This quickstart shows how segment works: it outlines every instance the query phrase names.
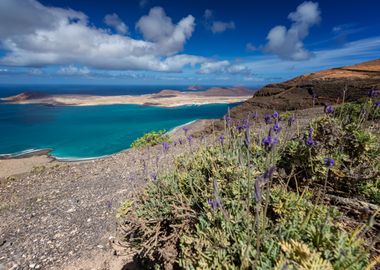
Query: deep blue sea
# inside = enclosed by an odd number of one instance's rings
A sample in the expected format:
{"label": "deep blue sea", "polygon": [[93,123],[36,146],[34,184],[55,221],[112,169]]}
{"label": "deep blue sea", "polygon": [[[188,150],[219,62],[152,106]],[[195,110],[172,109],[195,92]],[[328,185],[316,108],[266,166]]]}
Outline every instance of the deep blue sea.
{"label": "deep blue sea", "polygon": [[[0,103],[0,154],[13,154],[28,150],[52,148],[51,154],[56,157],[74,159],[99,157],[119,152],[128,148],[135,139],[152,130],[170,129],[197,119],[203,119],[220,118],[227,112],[228,108],[238,104],[234,104],[191,106],[185,106],[174,108],[163,108],[134,105],[116,105],[76,107],[72,106],[61,106],[55,107],[40,105],[13,105]],[[25,91],[32,91],[61,94],[89,94],[110,95],[133,94],[137,95],[158,92],[163,89],[174,89],[183,90],[187,87],[168,86],[27,86],[0,86],[0,97],[10,96]]]}

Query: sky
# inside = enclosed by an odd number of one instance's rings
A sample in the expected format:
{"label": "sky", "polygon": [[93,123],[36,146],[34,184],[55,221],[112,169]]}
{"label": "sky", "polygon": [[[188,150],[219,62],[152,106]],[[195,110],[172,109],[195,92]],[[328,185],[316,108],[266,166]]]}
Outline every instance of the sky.
{"label": "sky", "polygon": [[0,84],[61,84],[198,85],[259,85],[286,80],[299,75],[327,68],[342,66],[380,58],[380,1],[372,0],[353,1],[333,0],[305,1],[291,0],[287,1],[279,0],[136,0],[101,0],[97,1],[73,0],[0,0]]}

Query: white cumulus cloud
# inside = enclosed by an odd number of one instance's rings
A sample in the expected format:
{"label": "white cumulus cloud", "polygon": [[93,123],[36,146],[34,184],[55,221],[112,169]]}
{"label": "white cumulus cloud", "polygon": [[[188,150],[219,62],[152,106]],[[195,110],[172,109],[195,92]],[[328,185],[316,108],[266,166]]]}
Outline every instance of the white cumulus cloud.
{"label": "white cumulus cloud", "polygon": [[[100,69],[127,70],[146,70],[170,72],[179,72],[184,66],[204,62],[204,57],[184,55],[179,54],[183,49],[185,43],[191,37],[195,26],[194,17],[190,15],[182,19],[175,25],[162,8],[157,7],[152,9],[147,16],[143,16],[137,26],[146,39],[141,40],[118,34],[113,34],[105,29],[94,27],[85,14],[74,10],[44,6],[35,0],[0,0],[0,45],[6,53],[0,60],[0,65],[9,66],[42,67],[50,65],[77,65]],[[158,23],[162,28],[155,28],[152,23]],[[173,61],[178,58],[182,61]]]}
{"label": "white cumulus cloud", "polygon": [[297,61],[310,59],[313,55],[311,52],[305,49],[303,41],[309,34],[309,29],[313,26],[319,23],[321,19],[319,6],[318,3],[307,1],[299,5],[296,11],[289,14],[288,18],[294,22],[288,30],[285,26],[280,25],[271,29],[267,36],[268,43],[265,48],[266,51],[273,53],[279,56],[281,59]]}
{"label": "white cumulus cloud", "polygon": [[243,64],[234,64],[229,61],[225,60],[221,61],[213,61],[215,62],[210,61],[202,63],[200,68],[199,73],[204,74],[210,74],[214,73],[218,74],[247,75],[248,75],[252,74],[251,70],[246,66]]}
{"label": "white cumulus cloud", "polygon": [[256,51],[257,49],[257,47],[251,43],[247,43],[246,46],[246,50],[250,52]]}
{"label": "white cumulus cloud", "polygon": [[221,33],[227,30],[228,29],[235,29],[235,23],[233,21],[227,22],[218,21],[214,21],[211,26],[211,31],[214,33]]}
{"label": "white cumulus cloud", "polygon": [[114,28],[119,34],[127,34],[128,32],[128,28],[126,24],[122,21],[116,13],[112,13],[114,14],[107,14],[104,19],[105,24],[109,26]]}
{"label": "white cumulus cloud", "polygon": [[207,29],[208,29],[215,34],[224,32],[229,29],[235,29],[235,25],[234,21],[225,22],[223,21],[218,20],[214,20],[214,14],[212,10],[208,9],[206,9],[204,13],[205,25]]}
{"label": "white cumulus cloud", "polygon": [[155,7],[150,10],[148,15],[141,17],[139,21],[137,22],[136,27],[144,36],[145,40],[156,43],[159,51],[163,54],[172,54],[178,51],[182,50],[186,40],[190,38],[194,30],[195,26],[195,19],[193,16],[189,15],[181,20],[177,25],[173,24],[171,18],[167,16],[163,8],[159,7]]}
{"label": "white cumulus cloud", "polygon": [[78,75],[82,76],[84,75],[88,75],[90,74],[90,70],[86,67],[77,67],[73,65],[68,65],[70,66],[66,66],[59,69],[57,73],[60,75],[66,75],[73,76]]}

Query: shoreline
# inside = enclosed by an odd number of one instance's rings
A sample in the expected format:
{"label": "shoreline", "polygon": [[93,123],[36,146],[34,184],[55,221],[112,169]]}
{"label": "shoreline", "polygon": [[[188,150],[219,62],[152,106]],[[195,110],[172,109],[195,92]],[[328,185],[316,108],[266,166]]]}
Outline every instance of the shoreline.
{"label": "shoreline", "polygon": [[[15,153],[0,154],[0,161],[3,160],[21,159],[39,156],[45,156],[57,161],[64,162],[73,162],[88,161],[100,159],[110,157],[129,150],[132,148],[130,147],[124,149],[114,153],[106,155],[91,157],[82,157],[84,158],[76,157],[58,157],[51,154],[54,149],[53,148],[37,149],[27,149],[22,151],[14,152]],[[213,119],[196,119],[183,124],[177,126],[173,128],[166,132],[166,134],[172,134],[184,127],[203,120],[215,120]]]}
{"label": "shoreline", "polygon": [[212,88],[201,92],[183,92],[175,90],[163,90],[158,93],[138,95],[118,95],[112,96],[90,95],[72,95],[68,94],[56,95],[37,94],[30,92],[26,92],[13,96],[4,98],[0,98],[1,104],[37,104],[51,106],[87,106],[110,105],[135,105],[170,108],[185,106],[197,106],[217,104],[239,103],[245,101],[253,96],[254,91],[243,88]]}
{"label": "shoreline", "polygon": [[[53,150],[52,148],[42,149],[28,149],[26,150],[8,154],[0,154],[0,179],[11,177],[30,172],[34,169],[46,166],[49,164],[79,163],[97,160],[110,158],[121,154],[130,152],[133,148],[129,147],[111,154],[101,156],[84,158],[66,157],[57,157],[51,154]],[[170,129],[170,130],[166,133],[176,137],[183,127],[190,126],[196,127],[201,126],[203,121],[215,121],[215,119],[196,119]]]}

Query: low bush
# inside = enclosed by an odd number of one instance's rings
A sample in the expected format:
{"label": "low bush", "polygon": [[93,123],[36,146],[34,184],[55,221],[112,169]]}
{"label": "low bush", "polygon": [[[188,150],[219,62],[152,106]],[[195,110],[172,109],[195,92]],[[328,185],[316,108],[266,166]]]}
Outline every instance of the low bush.
{"label": "low bush", "polygon": [[[343,124],[338,117],[325,116],[312,122],[310,126],[312,132],[299,137],[287,142],[279,162],[279,167],[285,169],[286,173],[296,176],[293,178],[300,182],[294,184],[306,183],[307,184],[323,183],[328,178],[328,184],[335,192],[354,193],[362,191],[364,186],[372,186],[380,178],[380,145],[375,135],[368,131],[363,129],[363,127],[354,123],[348,124]],[[329,169],[325,166],[325,158],[328,157],[334,159],[334,166]],[[312,143],[308,142],[310,139]]]}
{"label": "low bush", "polygon": [[153,131],[145,134],[141,137],[132,142],[131,147],[133,148],[137,148],[147,146],[152,146],[160,144],[164,142],[169,142],[169,138],[166,134],[166,132],[165,130],[161,130],[159,131]]}
{"label": "low bush", "polygon": [[350,124],[354,123],[354,124],[358,125],[368,120],[380,120],[380,108],[377,103],[372,100],[373,99],[368,99],[368,100],[349,103],[343,104],[345,105],[339,106],[336,110],[335,115],[340,118],[343,124]]}
{"label": "low bush", "polygon": [[[227,117],[224,133],[215,144],[202,146],[190,156],[177,157],[173,168],[160,175],[148,184],[147,188],[133,200],[127,201],[119,208],[120,227],[125,245],[138,251],[136,257],[147,269],[319,269],[370,269],[375,263],[369,264],[369,248],[361,237],[368,228],[363,226],[354,231],[345,229],[346,225],[342,214],[335,207],[322,204],[329,191],[345,194],[358,192],[375,202],[379,202],[380,145],[377,139],[358,122],[348,124],[341,119],[343,115],[336,112],[314,120],[305,133],[285,142],[291,132],[280,130],[289,128],[277,113],[265,116],[265,123],[271,117],[271,126],[268,135],[262,138],[250,131],[250,121],[238,123],[236,128]],[[308,188],[318,187],[324,184],[323,192]],[[295,179],[296,187],[289,185],[291,179]],[[287,134],[281,137],[281,131]]]}

